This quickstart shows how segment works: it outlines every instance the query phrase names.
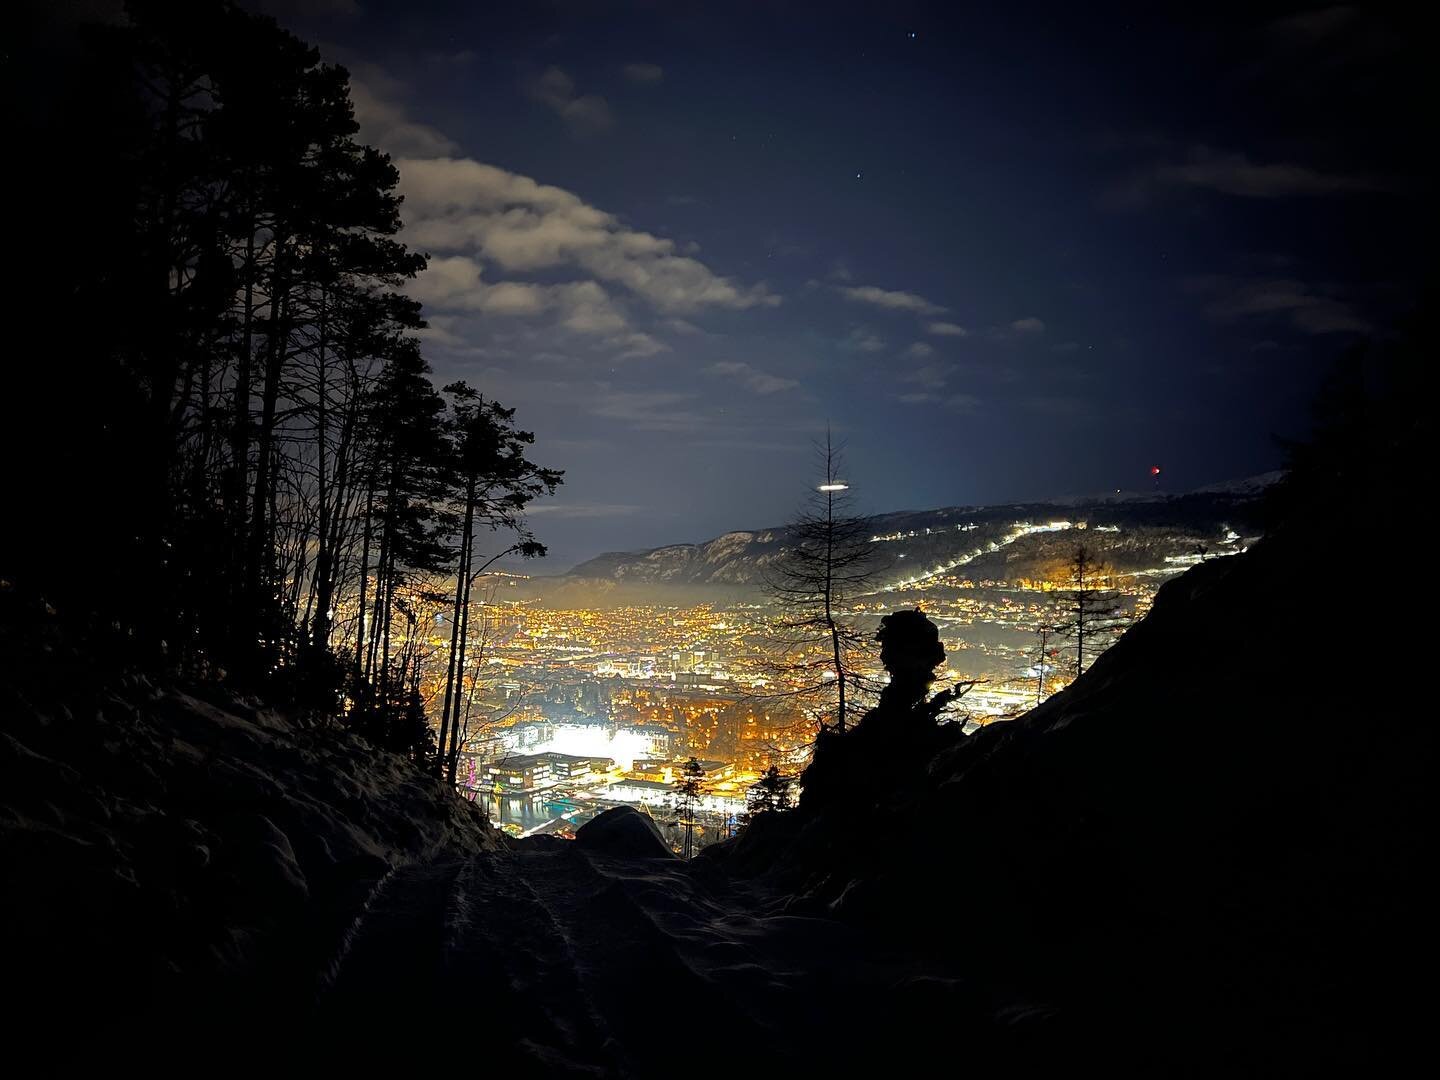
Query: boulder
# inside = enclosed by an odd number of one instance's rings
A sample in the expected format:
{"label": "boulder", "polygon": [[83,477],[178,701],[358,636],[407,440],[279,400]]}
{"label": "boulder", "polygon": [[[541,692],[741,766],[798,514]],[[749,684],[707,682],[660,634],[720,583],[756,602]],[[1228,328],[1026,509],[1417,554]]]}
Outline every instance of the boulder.
{"label": "boulder", "polygon": [[658,827],[650,817],[629,806],[621,806],[605,811],[577,830],[574,843],[583,848],[605,854],[647,858],[675,858]]}

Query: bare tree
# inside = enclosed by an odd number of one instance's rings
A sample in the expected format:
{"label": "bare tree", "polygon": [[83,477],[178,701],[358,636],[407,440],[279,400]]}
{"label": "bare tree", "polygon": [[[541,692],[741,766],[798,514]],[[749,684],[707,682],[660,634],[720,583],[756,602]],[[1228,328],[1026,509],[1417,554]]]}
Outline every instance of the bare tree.
{"label": "bare tree", "polygon": [[776,645],[782,657],[777,670],[782,682],[781,695],[834,700],[834,728],[844,732],[848,718],[858,710],[855,693],[873,690],[858,672],[857,661],[871,646],[850,617],[850,602],[869,588],[879,568],[869,520],[850,512],[849,485],[842,478],[841,449],[835,446],[827,430],[825,443],[817,447],[822,479],[788,527],[789,542],[768,571],[765,582],[767,595],[778,610]]}
{"label": "bare tree", "polygon": [[1070,589],[1062,594],[1061,601],[1066,614],[1065,621],[1053,628],[1054,635],[1073,642],[1075,653],[1074,677],[1079,678],[1086,668],[1087,649],[1092,661],[1128,626],[1130,620],[1124,613],[1122,596],[1113,587],[1113,576],[1088,548],[1082,544],[1076,547],[1069,566]]}

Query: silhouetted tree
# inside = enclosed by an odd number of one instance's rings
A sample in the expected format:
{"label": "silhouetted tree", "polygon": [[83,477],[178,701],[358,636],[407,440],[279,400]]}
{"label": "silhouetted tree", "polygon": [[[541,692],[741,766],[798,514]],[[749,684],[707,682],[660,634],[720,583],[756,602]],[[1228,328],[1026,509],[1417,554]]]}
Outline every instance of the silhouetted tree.
{"label": "silhouetted tree", "polygon": [[679,823],[684,831],[682,858],[689,859],[693,854],[693,837],[695,826],[695,803],[703,792],[704,770],[696,758],[690,757],[684,765],[679,779],[675,783],[675,793],[677,798],[679,815]]}
{"label": "silhouetted tree", "polygon": [[357,141],[347,73],[274,23],[224,0],[128,0],[126,20],[87,32],[84,55],[53,77],[64,103],[34,112],[34,145],[48,166],[49,195],[69,209],[38,251],[36,318],[64,327],[33,399],[68,406],[22,494],[52,508],[22,559],[24,581],[92,634],[96,653],[124,663],[165,664],[196,676],[219,675],[290,696],[302,712],[331,713],[347,698],[357,727],[376,722],[380,745],[419,745],[395,735],[393,719],[424,704],[419,624],[444,579],[457,572],[460,523],[518,532],[523,554],[541,550],[523,526],[524,503],[558,484],[558,472],[530,468],[519,448],[530,439],[494,401],[474,406],[490,443],[452,431],[413,332],[423,327],[419,305],[399,291],[426,263],[399,241],[398,173],[386,155]]}
{"label": "silhouetted tree", "polygon": [[878,568],[869,519],[849,513],[849,486],[842,478],[841,453],[828,436],[818,450],[823,479],[787,527],[789,541],[778,559],[766,571],[765,590],[777,609],[778,647],[786,656],[777,674],[794,688],[780,691],[808,698],[834,697],[833,727],[844,732],[849,715],[857,709],[854,692],[869,689],[857,668],[857,661],[870,644],[854,623],[849,604],[872,585]]}
{"label": "silhouetted tree", "polygon": [[[444,388],[451,397],[450,433],[454,475],[460,503],[458,549],[450,645],[440,727],[437,767],[455,784],[460,748],[461,685],[467,645],[472,588],[477,577],[502,557],[513,553],[525,557],[543,557],[546,548],[535,541],[522,517],[526,505],[538,496],[553,493],[563,478],[561,472],[532,464],[525,456],[525,448],[533,443],[534,436],[513,426],[514,411],[486,400],[464,381]],[[479,526],[494,532],[503,530],[519,537],[514,543],[475,568],[474,536]]]}
{"label": "silhouetted tree", "polygon": [[757,782],[751,786],[747,794],[748,812],[752,815],[764,812],[787,810],[790,805],[790,795],[793,784],[793,777],[781,774],[777,766],[771,765]]}
{"label": "silhouetted tree", "polygon": [[1113,578],[1088,547],[1083,544],[1076,546],[1069,565],[1069,589],[1061,594],[1060,604],[1065,619],[1052,629],[1058,638],[1073,642],[1075,653],[1075,678],[1085,671],[1087,655],[1092,660],[1110,644],[1129,625],[1129,618],[1124,613],[1124,603],[1120,593],[1111,587]]}

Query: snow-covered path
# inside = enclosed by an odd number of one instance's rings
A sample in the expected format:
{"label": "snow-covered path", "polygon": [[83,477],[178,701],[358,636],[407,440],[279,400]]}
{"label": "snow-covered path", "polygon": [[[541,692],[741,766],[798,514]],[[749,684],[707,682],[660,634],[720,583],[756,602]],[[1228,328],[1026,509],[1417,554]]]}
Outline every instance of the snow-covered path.
{"label": "snow-covered path", "polygon": [[[834,1019],[882,988],[891,991],[915,980],[914,966],[892,963],[870,953],[853,930],[833,920],[786,915],[764,891],[730,880],[709,863],[603,855],[565,841],[546,846],[407,867],[383,880],[355,926],[322,994],[321,1011],[328,1022],[348,1028],[366,1018],[388,1026],[411,1016],[431,1035],[440,1030],[474,1049],[475,1063],[513,1066],[523,1075],[651,1076],[673,1073],[680,1048],[699,1039],[708,1045],[705,1072],[745,1072],[760,1054],[779,1072],[830,1056],[836,1040]],[[861,1049],[852,1032],[844,1041],[853,1050]]]}

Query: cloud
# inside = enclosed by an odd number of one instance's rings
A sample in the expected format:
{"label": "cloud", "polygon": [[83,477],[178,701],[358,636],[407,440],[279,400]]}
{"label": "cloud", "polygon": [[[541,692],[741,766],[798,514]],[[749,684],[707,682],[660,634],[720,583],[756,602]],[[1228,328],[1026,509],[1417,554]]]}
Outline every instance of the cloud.
{"label": "cloud", "polygon": [[914,358],[926,358],[934,354],[934,348],[926,343],[922,342],[915,342],[908,347],[906,351],[906,355]]}
{"label": "cloud", "polygon": [[1152,173],[1153,179],[1160,184],[1206,189],[1247,198],[1273,198],[1291,195],[1323,195],[1349,192],[1390,190],[1392,185],[1373,177],[1328,174],[1301,165],[1280,163],[1260,164],[1239,153],[1217,153],[1201,147],[1193,150],[1188,161],[1178,164],[1159,165]]}
{"label": "cloud", "polygon": [[659,64],[643,63],[626,63],[622,68],[622,73],[626,79],[632,83],[646,85],[659,83],[663,80],[664,70]]}
{"label": "cloud", "polygon": [[750,391],[760,395],[768,395],[795,388],[799,385],[797,380],[778,377],[759,370],[744,362],[722,361],[710,365],[705,370],[710,374],[734,378]]}
{"label": "cloud", "polygon": [[949,409],[958,413],[968,415],[976,413],[979,409],[982,403],[981,399],[973,395],[960,393],[952,395],[945,399],[945,406]]}
{"label": "cloud", "polygon": [[857,326],[839,343],[841,348],[852,351],[869,353],[883,351],[887,346],[883,339],[863,328]]}
{"label": "cloud", "polygon": [[587,335],[614,335],[629,328],[629,321],[624,311],[597,282],[583,281],[548,284],[514,281],[483,282],[481,264],[468,256],[437,256],[431,258],[428,268],[409,285],[408,293],[431,309],[442,312],[478,312],[497,317],[520,317],[546,315],[568,330]]}
{"label": "cloud", "polygon": [[[572,370],[668,354],[670,336],[714,337],[689,320],[706,311],[770,308],[782,301],[762,284],[746,285],[714,272],[681,244],[635,228],[564,189],[462,156],[442,133],[409,119],[402,105],[408,89],[380,69],[360,63],[361,137],[388,150],[404,144],[414,152],[398,159],[405,243],[430,254],[428,269],[406,285],[406,291],[425,305],[428,328],[421,332],[434,361],[447,374],[458,365],[473,375],[476,362],[513,376],[516,363],[540,363]],[[578,409],[624,407],[624,400],[603,398],[598,406],[593,384],[568,404]],[[771,382],[758,378],[754,386],[774,393]],[[660,419],[637,420],[659,431]],[[530,384],[521,393],[540,392]]]}
{"label": "cloud", "polygon": [[526,508],[527,517],[542,514],[561,519],[587,519],[628,516],[654,513],[652,508],[631,504],[572,503],[566,504],[548,502]]}
{"label": "cloud", "polygon": [[1311,284],[1292,278],[1239,278],[1216,275],[1189,279],[1186,283],[1187,290],[1210,297],[1204,313],[1215,322],[1230,323],[1251,319],[1284,318],[1299,332],[1315,335],[1331,333],[1367,333],[1373,328],[1348,303],[1334,295],[1335,290]]}
{"label": "cloud", "polygon": [[426,159],[406,158],[398,162],[404,196],[405,239],[415,247],[443,252],[469,252],[507,272],[529,273],[570,269],[623,288],[666,314],[688,313],[705,308],[744,309],[779,305],[780,299],[761,285],[745,287],[716,274],[694,257],[678,254],[676,242],[625,226],[616,217],[589,205],[571,192],[468,158],[439,157]]}
{"label": "cloud", "polygon": [[650,335],[642,332],[633,332],[607,339],[607,344],[619,350],[614,357],[619,360],[647,358],[670,350],[669,346]]}
{"label": "cloud", "polygon": [[707,425],[710,419],[684,407],[697,397],[695,393],[660,391],[624,391],[602,390],[591,397],[589,410],[592,415],[625,423],[638,430],[667,431],[686,431]]}
{"label": "cloud", "polygon": [[928,324],[927,330],[931,335],[942,336],[964,337],[968,335],[968,331],[963,327],[953,322],[937,321]]}
{"label": "cloud", "polygon": [[946,309],[916,294],[901,291],[889,290],[868,286],[836,286],[837,290],[848,299],[856,302],[869,304],[890,310],[905,311],[923,315],[942,314]]}
{"label": "cloud", "polygon": [[562,118],[572,135],[581,138],[588,138],[607,132],[614,124],[614,118],[606,99],[597,95],[577,95],[574,80],[559,67],[552,66],[536,77],[526,81],[524,89],[530,98],[548,107]]}
{"label": "cloud", "polygon": [[940,404],[949,410],[964,415],[976,414],[982,404],[982,400],[974,395],[960,393],[946,396],[928,391],[919,391],[899,394],[894,398],[902,404]]}
{"label": "cloud", "polygon": [[1022,341],[1034,341],[1046,332],[1047,326],[1043,320],[1034,316],[1027,316],[1015,320],[1007,324],[991,327],[986,333],[987,338],[993,342],[1011,344]]}
{"label": "cloud", "polygon": [[350,90],[356,119],[367,141],[396,156],[432,157],[453,154],[459,149],[455,143],[435,128],[408,120],[401,107],[378,96],[372,89],[373,79],[352,75]]}
{"label": "cloud", "polygon": [[932,390],[945,386],[953,370],[949,365],[939,364],[930,364],[922,367],[901,377],[904,382],[914,383]]}

